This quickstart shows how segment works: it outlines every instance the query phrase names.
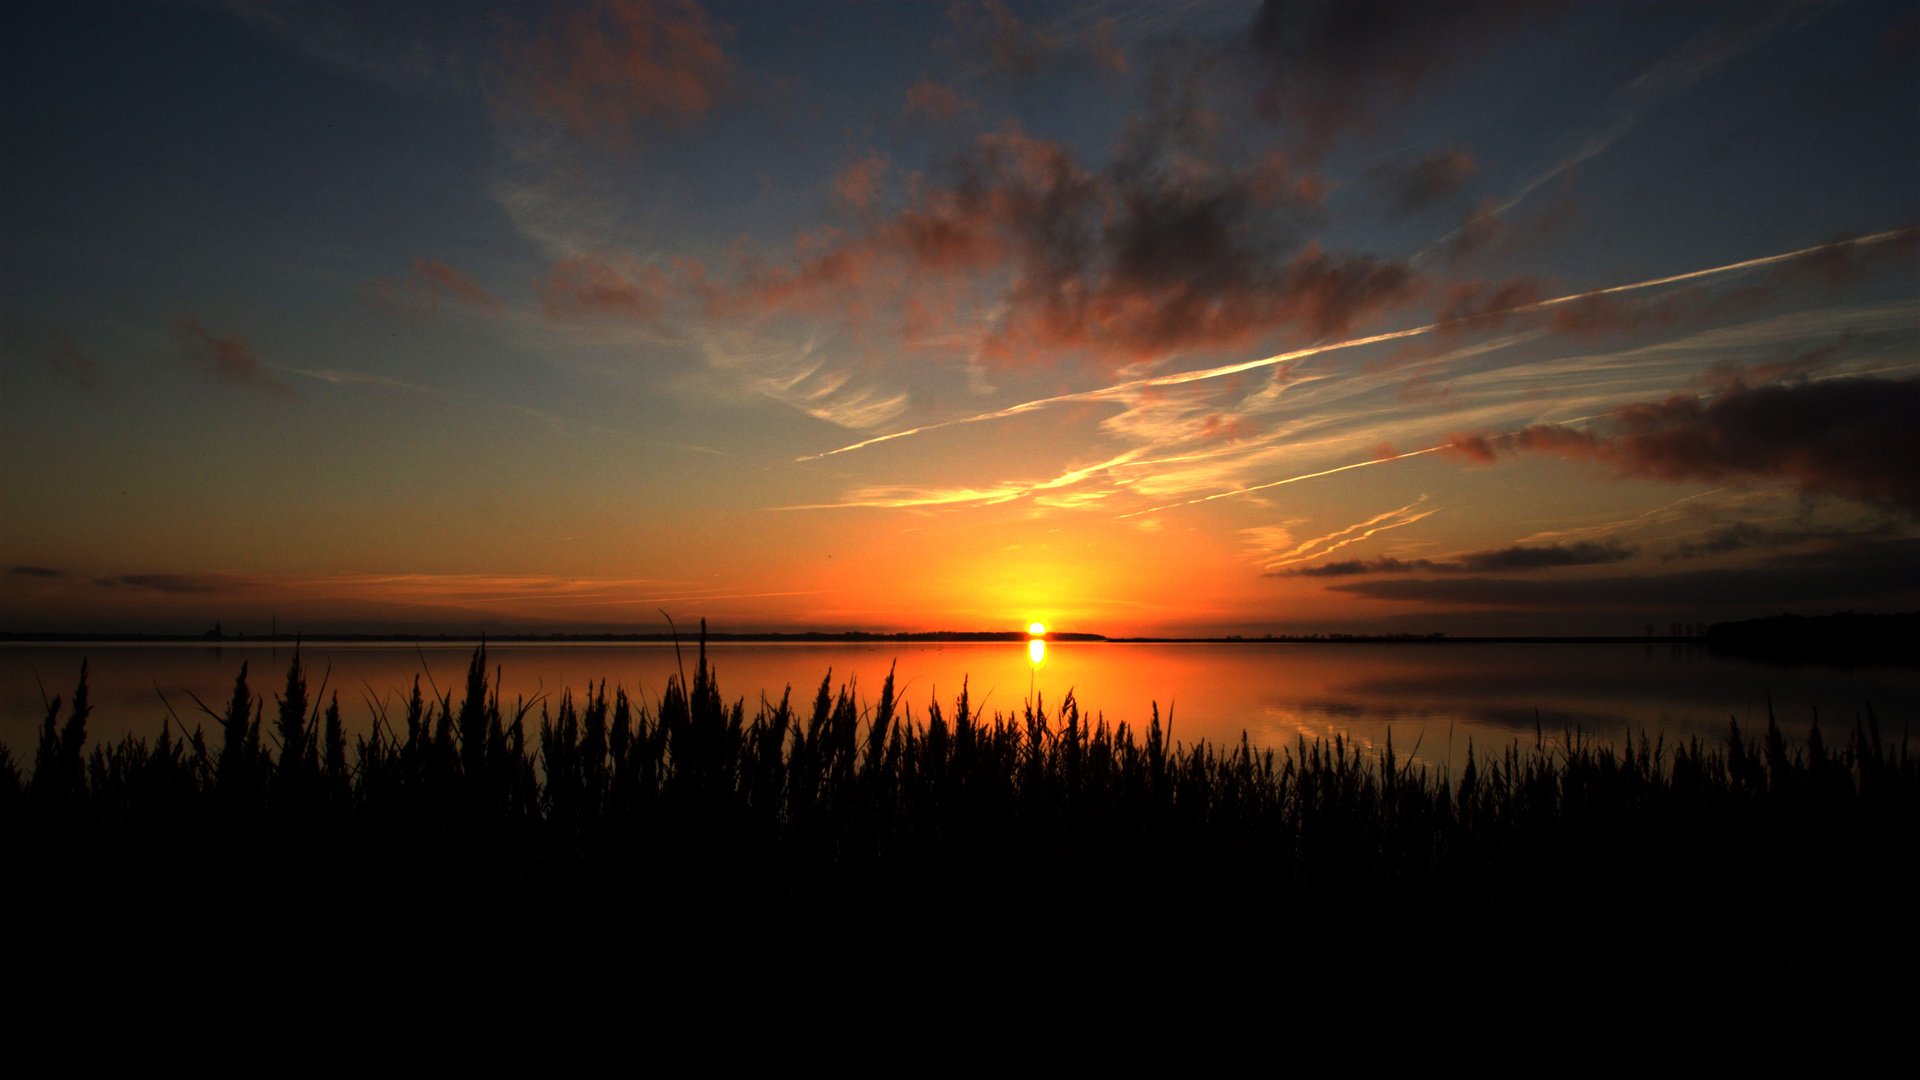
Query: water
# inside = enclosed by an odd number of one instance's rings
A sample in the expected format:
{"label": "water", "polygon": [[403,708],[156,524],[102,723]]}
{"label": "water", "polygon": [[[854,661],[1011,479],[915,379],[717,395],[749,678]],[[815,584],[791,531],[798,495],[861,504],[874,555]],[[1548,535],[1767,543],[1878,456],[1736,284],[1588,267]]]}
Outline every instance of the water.
{"label": "water", "polygon": [[[1382,747],[1390,729],[1397,754],[1459,769],[1467,748],[1534,740],[1536,723],[1549,741],[1577,732],[1614,743],[1627,733],[1720,739],[1732,717],[1750,731],[1765,727],[1769,700],[1790,735],[1803,736],[1816,711],[1831,734],[1848,727],[1870,702],[1891,737],[1920,724],[1920,668],[1775,667],[1709,655],[1699,647],[1559,644],[1163,644],[1049,643],[1036,664],[1027,644],[729,644],[708,647],[725,698],[746,697],[750,714],[763,692],[775,700],[787,685],[804,710],[830,668],[836,688],[850,676],[870,702],[892,665],[903,696],[919,719],[935,696],[949,709],[965,678],[975,708],[1013,710],[1037,694],[1051,711],[1070,689],[1086,711],[1143,728],[1155,701],[1177,740],[1250,741],[1270,746],[1341,734],[1365,747]],[[244,660],[256,695],[282,690],[291,651],[287,646],[227,645],[0,645],[0,742],[30,763],[43,710],[40,689],[69,698],[83,657],[89,660],[93,739],[155,734],[168,714],[214,729],[189,696],[221,710]],[[397,724],[416,674],[426,694],[451,691],[458,706],[471,645],[317,644],[303,647],[311,696],[338,691],[349,734],[370,731],[373,704],[383,705]],[[603,679],[653,703],[679,665],[672,644],[507,644],[489,646],[489,662],[504,673],[504,700],[547,698]]]}

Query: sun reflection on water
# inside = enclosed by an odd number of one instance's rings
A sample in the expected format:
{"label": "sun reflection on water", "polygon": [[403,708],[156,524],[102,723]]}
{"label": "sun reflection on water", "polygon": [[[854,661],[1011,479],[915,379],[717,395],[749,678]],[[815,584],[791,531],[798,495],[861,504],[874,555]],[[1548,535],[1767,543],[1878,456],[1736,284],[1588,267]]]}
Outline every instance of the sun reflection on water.
{"label": "sun reflection on water", "polygon": [[1045,639],[1035,638],[1029,641],[1029,654],[1030,660],[1035,666],[1044,662],[1046,647]]}

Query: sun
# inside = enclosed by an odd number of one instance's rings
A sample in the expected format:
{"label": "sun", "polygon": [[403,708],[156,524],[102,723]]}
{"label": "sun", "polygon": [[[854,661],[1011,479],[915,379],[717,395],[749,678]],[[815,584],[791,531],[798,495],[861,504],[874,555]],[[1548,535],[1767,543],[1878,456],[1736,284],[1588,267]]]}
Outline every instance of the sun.
{"label": "sun", "polygon": [[1028,628],[1029,634],[1036,637],[1043,636],[1046,632],[1046,626],[1042,623],[1037,621],[1030,624]]}

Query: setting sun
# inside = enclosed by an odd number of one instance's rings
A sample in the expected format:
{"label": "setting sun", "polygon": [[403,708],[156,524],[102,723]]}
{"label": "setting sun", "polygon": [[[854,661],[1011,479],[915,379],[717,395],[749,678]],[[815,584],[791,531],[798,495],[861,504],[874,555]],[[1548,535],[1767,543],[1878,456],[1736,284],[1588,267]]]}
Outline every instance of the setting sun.
{"label": "setting sun", "polygon": [[1028,628],[1029,634],[1036,637],[1046,634],[1046,626],[1042,623],[1037,621],[1030,624]]}

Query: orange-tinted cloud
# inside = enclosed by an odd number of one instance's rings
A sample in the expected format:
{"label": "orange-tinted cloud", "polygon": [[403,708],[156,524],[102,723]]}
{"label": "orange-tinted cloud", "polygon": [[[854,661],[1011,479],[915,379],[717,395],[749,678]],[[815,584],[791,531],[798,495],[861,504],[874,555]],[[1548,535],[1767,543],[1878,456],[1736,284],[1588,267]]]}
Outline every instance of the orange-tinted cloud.
{"label": "orange-tinted cloud", "polygon": [[645,321],[660,314],[668,288],[664,273],[624,255],[608,253],[564,257],[553,264],[545,278],[535,282],[544,314],[553,319],[614,317]]}
{"label": "orange-tinted cloud", "polygon": [[409,276],[398,280],[379,278],[372,283],[372,305],[379,309],[402,314],[426,316],[437,314],[441,297],[446,296],[471,309],[490,315],[498,315],[503,307],[500,301],[471,278],[443,262],[416,257]]}
{"label": "orange-tinted cloud", "polygon": [[1474,460],[1492,462],[1500,451],[1540,453],[1610,465],[1622,475],[1682,482],[1778,478],[1794,482],[1806,494],[1828,494],[1920,515],[1920,456],[1913,453],[1914,431],[1920,431],[1920,380],[1861,377],[1753,387],[1737,384],[1712,399],[1683,393],[1659,402],[1635,403],[1613,410],[1601,430],[1583,431],[1555,425],[1536,425],[1505,435],[1462,433],[1450,438],[1452,449]]}
{"label": "orange-tinted cloud", "polygon": [[991,65],[1004,75],[1027,77],[1038,74],[1044,62],[1061,51],[1066,44],[1062,38],[1025,22],[1013,14],[1001,0],[983,0],[976,6],[961,0],[949,8],[949,16],[969,48],[986,58]]}
{"label": "orange-tinted cloud", "polygon": [[834,182],[834,189],[844,203],[853,209],[864,211],[872,207],[878,193],[880,179],[888,164],[887,156],[874,150],[860,160],[850,165],[837,176]]}
{"label": "orange-tinted cloud", "polygon": [[951,88],[922,77],[908,89],[902,114],[908,118],[923,117],[935,121],[944,121],[976,108],[974,104],[964,99]]}
{"label": "orange-tinted cloud", "polygon": [[1103,18],[1095,21],[1088,32],[1085,46],[1088,56],[1099,66],[1119,74],[1126,74],[1129,70],[1128,58],[1117,42],[1116,23],[1113,18]]}
{"label": "orange-tinted cloud", "polygon": [[531,107],[560,121],[582,138],[622,145],[630,140],[632,126],[639,121],[684,122],[702,117],[716,105],[732,74],[733,64],[722,47],[732,30],[711,21],[693,0],[596,0],[554,12],[538,34],[509,33],[503,46],[507,85]]}
{"label": "orange-tinted cloud", "polygon": [[499,314],[501,302],[472,279],[442,262],[415,258],[414,274],[431,284],[436,296],[443,292],[469,307],[491,314]]}
{"label": "orange-tinted cloud", "polygon": [[265,366],[242,336],[220,337],[208,331],[197,317],[189,315],[180,319],[177,324],[182,336],[183,347],[188,356],[202,372],[221,381],[242,385],[255,385],[280,394],[291,394],[290,388],[265,374]]}

